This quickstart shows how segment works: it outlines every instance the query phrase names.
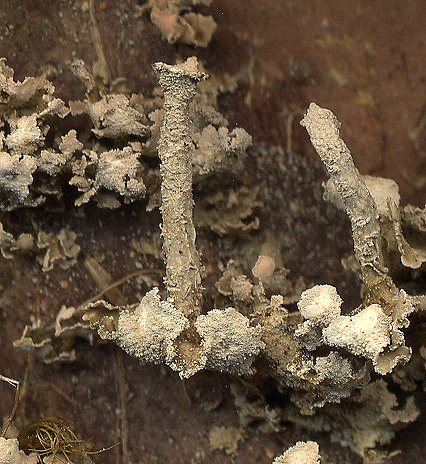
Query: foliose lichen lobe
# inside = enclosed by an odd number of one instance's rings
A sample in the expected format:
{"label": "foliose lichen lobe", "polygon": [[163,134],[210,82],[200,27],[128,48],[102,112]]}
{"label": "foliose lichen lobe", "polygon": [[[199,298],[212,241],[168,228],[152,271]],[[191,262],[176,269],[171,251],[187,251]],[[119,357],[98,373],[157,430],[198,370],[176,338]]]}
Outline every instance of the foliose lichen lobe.
{"label": "foliose lichen lobe", "polygon": [[319,464],[321,457],[319,453],[319,445],[315,442],[311,441],[305,442],[299,441],[292,447],[291,447],[280,456],[274,459],[273,464]]}

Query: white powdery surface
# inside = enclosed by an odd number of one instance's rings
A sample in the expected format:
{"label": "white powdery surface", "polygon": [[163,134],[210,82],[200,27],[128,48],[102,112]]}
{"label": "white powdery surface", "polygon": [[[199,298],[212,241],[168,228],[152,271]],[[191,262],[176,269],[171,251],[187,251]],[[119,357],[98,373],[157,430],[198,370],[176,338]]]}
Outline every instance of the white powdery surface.
{"label": "white powdery surface", "polygon": [[285,453],[278,457],[274,459],[273,464],[319,464],[321,457],[319,453],[319,445],[315,442],[309,441],[307,442],[297,442],[296,445],[288,449]]}
{"label": "white powdery surface", "polygon": [[31,185],[33,181],[32,175],[36,168],[36,162],[34,158],[30,156],[12,155],[0,150],[0,188],[13,196],[18,201],[21,203],[25,201],[29,194],[29,185]]}
{"label": "white powdery surface", "polygon": [[370,359],[374,362],[383,349],[390,344],[390,335],[392,327],[392,318],[383,313],[379,304],[374,304],[367,307],[354,316],[340,316],[332,321],[328,327],[323,330],[324,339],[328,345],[344,348],[353,354],[359,356],[363,356]]}
{"label": "white powdery surface", "polygon": [[0,436],[0,464],[35,464],[38,460],[37,456],[34,453],[29,456],[27,456],[24,452],[19,450],[19,444],[18,440],[14,438],[10,439],[6,439]]}
{"label": "white powdery surface", "polygon": [[206,314],[198,317],[195,322],[195,327],[202,338],[204,351],[207,358],[207,366],[216,370],[229,372],[239,375],[250,375],[254,373],[251,365],[255,357],[264,346],[264,344],[261,340],[262,333],[260,324],[252,328],[249,324],[249,319],[237,311],[233,308],[228,308],[224,310],[214,309]]}
{"label": "white powdery surface", "polygon": [[123,311],[119,316],[116,342],[123,350],[132,355],[137,357],[146,362],[161,363],[174,356],[174,351],[173,342],[189,325],[188,319],[170,303],[161,300],[158,292],[158,288],[154,288],[145,295],[140,304],[135,311]]}
{"label": "white powdery surface", "polygon": [[334,319],[340,316],[342,300],[338,294],[336,288],[330,285],[317,285],[312,288],[302,292],[301,297],[298,303],[298,308],[301,314],[305,319],[310,320],[316,325],[323,326],[327,325]]}
{"label": "white powdery surface", "polygon": [[43,144],[43,137],[42,132],[37,123],[37,114],[33,114],[29,116],[23,116],[18,119],[10,119],[11,128],[11,132],[6,138],[6,145],[12,154],[25,155],[30,155],[34,153],[39,145]]}

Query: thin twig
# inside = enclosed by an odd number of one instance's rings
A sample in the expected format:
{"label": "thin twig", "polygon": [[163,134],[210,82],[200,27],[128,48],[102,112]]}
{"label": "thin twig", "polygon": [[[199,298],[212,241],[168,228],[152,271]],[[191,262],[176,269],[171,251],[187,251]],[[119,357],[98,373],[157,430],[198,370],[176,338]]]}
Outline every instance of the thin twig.
{"label": "thin twig", "polygon": [[121,452],[122,464],[130,464],[128,446],[129,438],[127,416],[127,406],[126,408],[128,388],[125,377],[124,358],[124,352],[116,345],[114,345],[114,366],[117,395],[118,396],[120,413],[119,418],[120,434]]}
{"label": "thin twig", "polygon": [[134,277],[142,275],[153,274],[161,274],[164,272],[160,269],[146,269],[134,271],[130,273],[116,281],[107,286],[98,293],[85,301],[77,307],[77,311],[81,310],[90,303],[94,302],[100,298],[106,293],[124,283],[128,280]]}
{"label": "thin twig", "polygon": [[89,0],[89,12],[94,45],[96,52],[98,56],[98,60],[101,64],[103,71],[104,69],[106,82],[108,85],[111,81],[111,73],[107,63],[101,38],[96,17],[95,8],[95,0]]}
{"label": "thin twig", "polygon": [[20,394],[20,382],[14,379],[4,376],[0,374],[0,380],[2,380],[8,383],[16,388],[14,403],[12,410],[8,418],[4,427],[1,432],[1,437],[4,437],[6,432],[10,425],[16,413],[17,407],[18,409]]}

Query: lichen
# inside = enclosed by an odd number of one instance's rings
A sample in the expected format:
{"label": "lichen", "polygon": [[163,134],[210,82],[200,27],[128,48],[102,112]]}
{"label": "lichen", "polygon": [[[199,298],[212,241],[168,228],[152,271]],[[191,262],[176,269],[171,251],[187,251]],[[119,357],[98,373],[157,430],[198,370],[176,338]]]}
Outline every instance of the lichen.
{"label": "lichen", "polygon": [[15,438],[11,438],[7,439],[0,436],[0,464],[35,464],[38,462],[38,458],[36,454],[27,455],[19,449],[19,441]]}
{"label": "lichen", "polygon": [[324,329],[323,334],[325,343],[331,346],[345,348],[351,353],[357,356],[362,356],[372,360],[373,364],[385,347],[390,344],[390,335],[392,323],[391,317],[385,315],[379,304],[374,304],[365,308],[353,316],[340,316],[336,318]]}
{"label": "lichen", "polygon": [[195,245],[195,228],[193,224],[192,171],[192,144],[190,136],[190,124],[188,118],[188,104],[195,94],[197,82],[205,79],[206,75],[198,70],[196,57],[192,57],[181,65],[170,66],[163,63],[156,63],[153,68],[159,76],[159,81],[164,93],[164,118],[158,145],[158,151],[161,163],[160,169],[162,177],[161,190],[162,203],[161,210],[163,221],[163,248],[166,264],[166,283],[168,296],[175,306],[187,316],[198,315],[200,310],[201,300],[201,265],[199,255]]}
{"label": "lichen", "polygon": [[[193,221],[192,175],[193,171],[192,162],[193,145],[188,115],[189,103],[195,95],[197,83],[207,77],[199,70],[197,60],[193,57],[179,65],[168,65],[157,62],[154,67],[164,94],[164,114],[158,144],[158,152],[161,163],[160,170],[162,178],[161,189],[161,202],[163,249],[166,268],[165,282],[167,291],[167,301],[161,300],[157,290],[148,291],[135,311],[123,308],[119,312],[117,324],[109,334],[125,351],[147,362],[165,363],[180,373],[181,377],[189,377],[204,367],[244,375],[252,375],[251,365],[263,346],[260,326],[252,327],[248,318],[233,308],[211,310],[205,315],[200,315],[202,300],[201,274],[202,270],[200,258],[195,243],[195,228]],[[90,323],[105,333],[105,325],[95,318]],[[112,322],[110,318],[101,317],[108,324]],[[92,305],[87,308],[91,311]]]}
{"label": "lichen", "polygon": [[192,157],[192,161],[198,174],[206,174],[218,170],[218,168],[224,169],[229,168],[236,163],[240,163],[245,152],[252,142],[251,136],[242,128],[234,128],[231,132],[224,126],[217,128],[212,125],[207,125],[199,133],[195,133],[193,138],[195,146]]}
{"label": "lichen", "polygon": [[[375,327],[380,329],[379,341],[375,351],[376,355],[373,361],[375,370],[383,375],[389,372],[400,362],[408,362],[412,350],[405,346],[402,329],[409,324],[407,317],[414,311],[414,300],[402,289],[398,289],[394,283],[385,264],[383,249],[383,242],[386,236],[379,220],[378,207],[367,186],[354,165],[349,150],[339,135],[340,123],[330,110],[323,109],[312,103],[301,123],[307,129],[314,146],[325,165],[336,190],[340,195],[345,209],[351,221],[355,255],[359,263],[363,281],[367,289],[363,305],[358,309],[366,311],[363,307],[373,305],[374,310],[370,310],[370,315],[375,311],[381,322]],[[372,354],[371,350],[365,350],[365,340],[364,347],[354,350],[358,353]],[[385,316],[392,318],[384,321]],[[383,330],[387,330],[388,334],[384,335]],[[396,195],[393,189],[390,195]],[[359,321],[363,317],[358,315]]]}
{"label": "lichen", "polygon": [[212,16],[208,16],[190,11],[187,9],[200,4],[210,5],[213,0],[149,0],[146,5],[139,7],[140,14],[146,11],[150,11],[150,16],[151,20],[160,30],[164,38],[171,44],[178,42],[195,45],[202,47],[206,47],[210,41],[213,34],[217,26]]}
{"label": "lichen", "polygon": [[265,345],[261,340],[261,326],[251,327],[249,325],[250,320],[233,308],[228,308],[224,310],[213,309],[206,314],[198,317],[195,322],[195,326],[202,339],[202,345],[207,358],[206,367],[221,371],[224,371],[241,375],[253,375],[253,370],[251,366],[254,359]]}
{"label": "lichen", "polygon": [[[54,88],[46,79],[13,80],[13,71],[0,60],[1,113],[0,206],[7,210],[43,204],[61,206],[63,193],[70,191],[77,206],[94,199],[100,207],[115,207],[145,198],[148,210],[160,205],[163,256],[159,247],[141,237],[132,241],[133,252],[165,260],[165,290],[153,279],[144,281],[151,289],[135,303],[128,305],[127,295],[117,289],[105,291],[105,299],[85,304],[83,321],[79,320],[83,307],[61,307],[54,322],[47,326],[34,317],[15,344],[45,363],[76,358],[69,339],[80,336],[93,340],[87,325],[144,363],[166,364],[186,379],[205,368],[248,378],[256,373],[256,384],[265,380],[287,398],[286,408],[270,409],[263,399],[249,401],[246,393],[232,388],[241,424],[231,431],[235,440],[222,447],[236,453],[236,443],[253,424],[261,431],[277,431],[281,417],[315,430],[333,431],[331,437],[365,457],[375,445],[389,442],[397,429],[416,418],[418,413],[410,392],[426,379],[424,345],[407,346],[405,330],[413,318],[423,318],[426,308],[425,295],[416,295],[404,280],[425,269],[425,208],[400,207],[398,187],[394,181],[360,175],[339,133],[340,123],[331,112],[312,104],[302,122],[331,177],[325,188],[325,197],[349,216],[354,243],[355,262],[352,266],[362,277],[362,302],[356,307],[342,310],[343,301],[334,285],[315,285],[310,276],[294,278],[280,250],[299,241],[312,208],[288,199],[289,215],[301,217],[291,237],[277,241],[281,231],[256,232],[269,209],[262,211],[273,188],[260,168],[261,188],[239,179],[237,185],[225,186],[220,182],[223,171],[235,176],[242,172],[251,138],[242,128],[228,129],[228,121],[214,108],[217,86],[197,92],[197,84],[208,76],[194,56],[179,65],[154,64],[161,88],[154,90],[152,98],[120,94],[115,86],[91,74],[80,60],[73,63],[74,72],[86,86],[85,99],[66,104],[53,96]],[[79,236],[66,226],[58,234],[43,230],[8,233],[0,222],[0,250],[8,260],[22,252],[35,257],[46,272],[58,265],[65,270],[75,264],[80,253]],[[148,2],[153,17],[169,40],[188,40],[188,25],[203,23],[199,15],[181,11],[181,2],[152,2]],[[216,263],[204,262],[196,245],[196,227],[222,241],[225,249]],[[70,110],[74,116],[83,115],[89,123],[84,134],[72,129],[48,137],[46,118],[64,118]],[[317,444],[297,444],[273,463],[319,462]],[[107,288],[113,276],[91,256],[85,256],[86,268],[100,288]],[[390,392],[388,373],[404,392],[400,397]],[[205,263],[212,295],[204,299]],[[239,257],[230,260],[240,238],[251,244],[238,246]],[[310,254],[301,253],[304,266],[310,266]],[[284,152],[274,151],[280,170]],[[194,207],[193,187],[196,183],[198,198]],[[319,187],[313,197],[320,201]],[[275,210],[283,206],[276,200]],[[203,43],[191,38],[191,44]]]}
{"label": "lichen", "polygon": [[36,168],[36,160],[29,156],[12,155],[6,152],[0,152],[0,187],[2,191],[2,195],[1,196],[6,198],[2,206],[6,208],[15,204],[25,204],[25,202],[29,200],[29,187],[33,181],[33,174]]}
{"label": "lichen", "polygon": [[189,322],[185,315],[171,304],[161,300],[157,289],[153,289],[145,295],[140,304],[134,311],[126,310],[121,313],[118,320],[116,339],[117,344],[130,354],[137,357],[146,362],[159,363],[170,362],[176,355],[174,344],[174,340],[189,326]]}
{"label": "lichen", "polygon": [[237,453],[238,447],[239,442],[244,439],[243,432],[240,428],[236,427],[227,427],[215,426],[210,430],[209,437],[210,449],[213,450],[220,449],[218,450],[223,450],[228,454],[233,455]]}
{"label": "lichen", "polygon": [[274,459],[273,464],[319,464],[321,457],[319,453],[319,445],[315,442],[310,441],[306,442],[300,442],[302,441],[296,443],[293,447],[291,447],[280,456]]}
{"label": "lichen", "polygon": [[38,260],[45,272],[50,270],[57,264],[64,269],[68,269],[76,263],[81,247],[76,242],[77,234],[73,231],[67,228],[63,228],[57,235],[50,232],[49,233],[42,231],[38,233],[37,240],[37,249],[41,251],[45,251],[44,256],[39,256]]}
{"label": "lichen", "polygon": [[221,235],[233,232],[242,231],[247,231],[259,228],[259,219],[256,215],[256,208],[263,205],[257,198],[258,191],[255,189],[251,190],[244,186],[237,189],[232,189],[228,191],[219,191],[206,196],[199,202],[195,205],[194,214],[195,221],[199,227],[208,228]]}

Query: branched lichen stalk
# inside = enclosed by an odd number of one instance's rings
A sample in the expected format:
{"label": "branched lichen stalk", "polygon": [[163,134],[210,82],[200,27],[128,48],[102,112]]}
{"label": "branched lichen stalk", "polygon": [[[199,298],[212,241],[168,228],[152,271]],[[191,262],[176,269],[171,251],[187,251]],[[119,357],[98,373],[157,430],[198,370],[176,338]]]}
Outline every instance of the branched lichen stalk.
{"label": "branched lichen stalk", "polygon": [[161,210],[163,221],[162,227],[163,241],[163,248],[166,266],[165,282],[169,299],[173,305],[191,319],[199,314],[201,305],[201,288],[200,258],[195,245],[196,234],[193,221],[192,172],[192,159],[193,143],[190,136],[190,122],[188,116],[188,103],[195,95],[197,83],[207,76],[197,69],[197,58],[191,57],[183,64],[171,65],[156,63],[152,66],[159,77],[159,82],[164,94],[164,120],[161,129],[158,151],[161,162],[160,168],[162,179],[161,191],[162,203]]}
{"label": "branched lichen stalk", "polygon": [[320,107],[314,103],[311,103],[307,112],[301,123],[307,130],[313,145],[329,173],[335,187],[342,199],[347,213],[350,219],[353,234],[355,255],[360,263],[363,281],[370,288],[387,279],[387,270],[384,264],[381,245],[380,227],[376,205],[366,185],[354,164],[350,151],[339,135],[339,131],[341,124],[331,111]]}

